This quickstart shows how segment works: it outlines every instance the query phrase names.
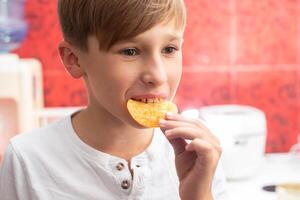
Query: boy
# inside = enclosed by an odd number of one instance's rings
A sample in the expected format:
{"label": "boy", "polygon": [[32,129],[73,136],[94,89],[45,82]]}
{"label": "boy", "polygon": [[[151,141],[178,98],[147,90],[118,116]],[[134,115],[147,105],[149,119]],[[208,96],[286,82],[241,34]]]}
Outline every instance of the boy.
{"label": "boy", "polygon": [[[216,170],[221,151],[219,142],[201,122],[186,118],[178,114],[167,113],[165,119],[161,119],[158,129],[145,128],[136,122],[128,112],[127,101],[132,100],[150,104],[159,101],[170,101],[174,96],[181,77],[182,67],[182,55],[181,48],[186,16],[183,0],[58,0],[58,9],[64,40],[59,45],[60,56],[66,69],[73,78],[84,78],[88,94],[89,102],[86,108],[48,126],[29,133],[20,135],[12,139],[7,149],[0,175],[0,186],[1,200],[67,199],[72,200],[109,200],[128,199],[171,200],[175,199],[190,200],[198,200],[225,199],[224,179]],[[187,145],[186,139],[191,140]]]}

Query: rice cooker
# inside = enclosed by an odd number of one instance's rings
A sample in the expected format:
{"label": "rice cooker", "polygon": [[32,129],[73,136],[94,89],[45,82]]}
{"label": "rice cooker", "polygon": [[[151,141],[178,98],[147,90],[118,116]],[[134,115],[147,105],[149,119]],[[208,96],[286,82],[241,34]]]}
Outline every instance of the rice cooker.
{"label": "rice cooker", "polygon": [[221,159],[226,178],[230,180],[247,178],[253,176],[255,174],[262,163],[264,157],[266,133],[267,132],[266,123],[266,118],[264,112],[256,108],[243,105],[216,105],[212,106],[206,106],[196,110],[189,110],[183,113],[183,115],[189,115],[194,117],[198,117],[203,120],[205,124],[220,140],[223,151]]}

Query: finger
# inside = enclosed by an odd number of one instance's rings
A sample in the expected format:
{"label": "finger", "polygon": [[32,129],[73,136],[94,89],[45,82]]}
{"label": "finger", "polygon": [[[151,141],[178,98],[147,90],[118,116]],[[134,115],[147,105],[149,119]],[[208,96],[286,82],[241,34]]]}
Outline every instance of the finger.
{"label": "finger", "polygon": [[172,129],[178,127],[198,127],[194,125],[194,124],[183,121],[179,121],[167,120],[161,119],[160,122],[160,128],[165,130],[170,129]]}
{"label": "finger", "polygon": [[178,139],[170,139],[169,141],[172,146],[174,150],[175,155],[178,155],[185,151],[187,143],[186,141],[180,138],[176,138]]}
{"label": "finger", "polygon": [[204,140],[197,138],[198,139],[194,139],[192,142],[185,146],[187,152],[188,151],[194,151],[196,152],[198,156],[203,156],[207,158],[212,158],[213,153],[214,154],[217,154],[217,160],[218,160],[221,154],[221,150],[222,151],[220,146],[215,147],[210,143]]}
{"label": "finger", "polygon": [[193,140],[197,138],[208,141],[209,142],[215,146],[219,146],[219,142],[216,138],[211,136],[211,135],[206,133],[206,130],[202,130],[198,128],[197,129],[193,127],[177,127],[175,128],[166,130],[165,133],[165,134],[168,139],[171,139],[180,138],[188,140]]}
{"label": "finger", "polygon": [[180,121],[189,123],[194,125],[205,129],[209,131],[209,129],[205,126],[204,121],[198,118],[194,119],[196,118],[189,118],[182,116],[183,115],[167,112],[166,115],[165,119],[168,121],[171,120],[176,121]]}
{"label": "finger", "polygon": [[196,138],[202,138],[203,140],[203,136],[200,132],[199,134],[199,130],[195,130],[194,128],[188,127],[177,127],[175,128],[166,130],[165,133],[166,137],[169,139],[181,138],[183,139],[192,140]]}
{"label": "finger", "polygon": [[[202,120],[201,119],[187,118],[179,114],[170,113],[166,113],[166,119],[168,120],[162,120],[163,123],[166,123],[161,128],[164,133],[165,131],[165,130],[169,129],[168,125],[175,127],[177,122],[185,123],[186,125],[189,124],[189,126],[193,126],[196,127],[201,128],[208,137],[212,141],[218,145],[220,145],[220,142],[218,138],[204,125]],[[183,123],[182,125],[184,125]]]}
{"label": "finger", "polygon": [[220,158],[220,153],[219,155],[213,146],[212,148],[212,145],[206,141],[205,141],[198,138],[194,140],[190,143],[191,144],[186,145],[186,151],[189,152],[195,152],[197,156],[197,161],[196,161],[194,166],[200,169],[202,169],[202,171],[206,169],[207,171],[204,173],[211,173],[212,176],[216,168],[218,162]]}

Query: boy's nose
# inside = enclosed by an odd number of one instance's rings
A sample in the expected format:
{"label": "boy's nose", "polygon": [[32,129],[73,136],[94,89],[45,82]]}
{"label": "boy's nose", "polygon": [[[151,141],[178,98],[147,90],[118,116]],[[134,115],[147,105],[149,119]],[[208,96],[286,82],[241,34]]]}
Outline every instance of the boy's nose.
{"label": "boy's nose", "polygon": [[160,56],[156,56],[151,59],[147,63],[144,67],[145,67],[145,69],[142,74],[142,80],[144,84],[149,85],[157,86],[161,85],[167,81],[167,73],[166,69],[167,69],[163,62],[161,57]]}

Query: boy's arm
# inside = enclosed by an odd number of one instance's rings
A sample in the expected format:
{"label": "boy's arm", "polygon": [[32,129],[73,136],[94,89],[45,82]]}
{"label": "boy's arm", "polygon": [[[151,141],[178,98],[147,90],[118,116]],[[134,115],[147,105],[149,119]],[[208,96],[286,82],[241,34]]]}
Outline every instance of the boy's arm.
{"label": "boy's arm", "polygon": [[4,155],[4,157],[2,163],[0,167],[0,199],[3,200],[32,200],[28,187],[26,179],[22,165],[18,157],[13,148],[12,144],[9,144]]}
{"label": "boy's arm", "polygon": [[[213,200],[213,194],[214,186],[213,181],[218,163],[221,155],[221,148],[218,140],[203,124],[200,120],[186,118],[178,114],[173,114],[167,113],[166,120],[161,120],[160,127],[173,147],[175,155],[175,163],[178,177],[180,182],[179,187],[179,193],[182,200]],[[189,140],[192,141],[188,144],[185,140]],[[218,200],[219,198],[214,199]]]}

